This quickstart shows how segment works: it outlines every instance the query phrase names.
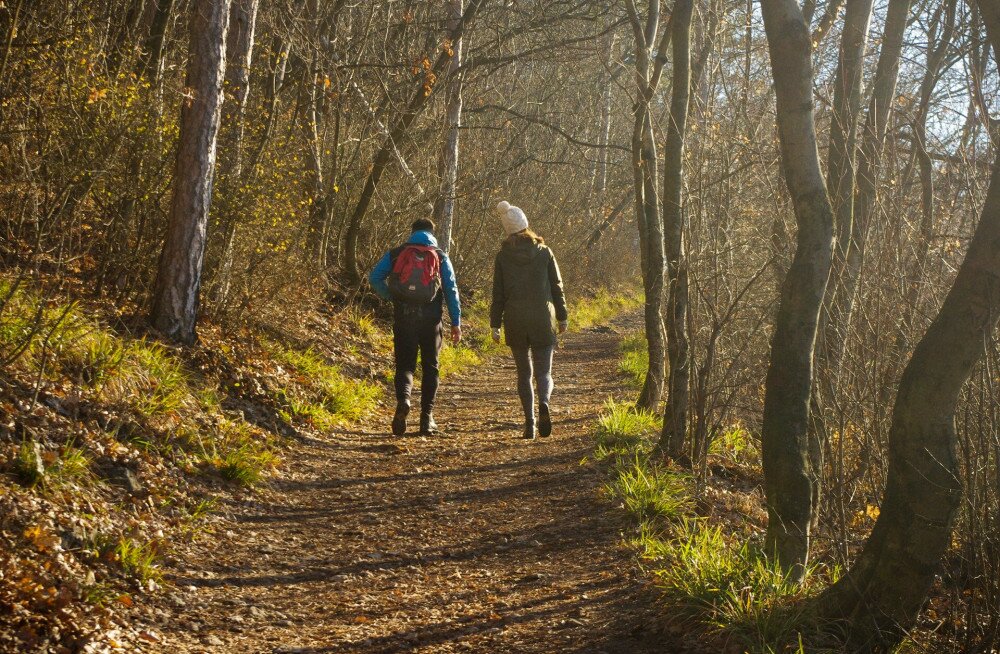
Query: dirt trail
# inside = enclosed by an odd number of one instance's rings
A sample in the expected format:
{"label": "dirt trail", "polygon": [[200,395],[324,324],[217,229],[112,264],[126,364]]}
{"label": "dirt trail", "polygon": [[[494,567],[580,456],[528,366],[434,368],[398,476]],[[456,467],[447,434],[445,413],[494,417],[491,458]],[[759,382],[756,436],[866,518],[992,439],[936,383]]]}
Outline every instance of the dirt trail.
{"label": "dirt trail", "polygon": [[388,436],[388,415],[381,415],[365,429],[302,442],[287,453],[284,476],[250,501],[227,507],[234,519],[228,533],[200,539],[167,576],[177,587],[170,610],[157,609],[161,640],[154,652],[579,652],[635,653],[670,651],[650,629],[650,598],[632,574],[630,556],[621,545],[621,517],[597,495],[602,480],[596,468],[579,464],[592,448],[592,425],[605,397],[621,391],[616,330],[597,329],[569,335],[555,362],[554,436],[532,442],[522,441],[512,362],[505,356],[443,383],[435,416],[448,433],[439,437]]}

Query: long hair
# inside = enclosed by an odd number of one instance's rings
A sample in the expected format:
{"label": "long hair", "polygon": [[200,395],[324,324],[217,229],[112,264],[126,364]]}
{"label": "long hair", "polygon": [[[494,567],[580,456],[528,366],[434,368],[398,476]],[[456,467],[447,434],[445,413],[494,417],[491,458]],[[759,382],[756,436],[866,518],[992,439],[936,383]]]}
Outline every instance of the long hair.
{"label": "long hair", "polygon": [[522,241],[530,240],[532,242],[536,244],[544,244],[544,239],[532,230],[529,228],[525,229],[510,235],[504,240],[504,245],[514,245]]}

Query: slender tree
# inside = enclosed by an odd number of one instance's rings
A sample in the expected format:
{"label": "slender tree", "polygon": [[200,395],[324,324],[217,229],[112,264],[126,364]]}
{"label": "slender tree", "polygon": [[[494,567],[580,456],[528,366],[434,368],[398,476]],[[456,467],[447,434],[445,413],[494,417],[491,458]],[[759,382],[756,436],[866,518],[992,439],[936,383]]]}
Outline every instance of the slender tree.
{"label": "slender tree", "polygon": [[220,120],[225,70],[226,35],[230,9],[230,0],[193,0],[190,12],[190,45],[186,82],[186,96],[181,109],[180,132],[174,177],[174,186],[169,223],[155,281],[151,313],[151,323],[169,339],[183,343],[193,343],[196,338],[195,326],[198,313],[208,215],[211,202],[216,153],[216,143]]}
{"label": "slender tree", "polygon": [[684,183],[684,145],[691,86],[691,53],[690,40],[693,5],[693,0],[677,0],[671,17],[672,27],[672,60],[673,72],[670,109],[665,141],[663,215],[667,286],[666,328],[669,375],[667,389],[668,394],[659,446],[673,458],[678,458],[683,454],[686,434],[690,375],[687,327],[688,295],[688,282],[684,248],[684,216],[682,191]]}
{"label": "slender tree", "polygon": [[[232,6],[227,43],[225,89],[229,93],[233,109],[225,115],[233,124],[234,134],[230,155],[227,162],[234,200],[243,196],[238,190],[243,182],[244,138],[246,129],[246,112],[250,89],[250,70],[252,61],[259,0],[231,0]],[[214,296],[217,303],[224,303],[230,289],[236,234],[238,225],[237,214],[240,206],[237,200],[226,213],[223,234],[223,247]]]}
{"label": "slender tree", "polygon": [[[437,225],[442,249],[447,252],[451,244],[456,195],[456,187],[459,164],[459,142],[463,101],[462,96],[462,80],[461,75],[463,38],[460,36],[450,44],[451,54],[447,83],[446,100],[446,130],[439,163],[439,172],[441,179],[440,193],[435,203],[434,216]],[[448,28],[450,32],[456,33],[464,11],[464,0],[448,0],[449,17]]]}
{"label": "slender tree", "polygon": [[660,80],[666,52],[672,33],[669,25],[664,29],[658,48],[655,43],[660,24],[660,0],[650,0],[647,14],[644,21],[634,0],[627,0],[626,5],[634,36],[636,99],[631,153],[637,220],[639,231],[642,276],[645,296],[644,315],[648,355],[648,367],[636,406],[652,411],[658,410],[664,384],[665,334],[663,319],[661,315],[664,277],[664,264],[663,225],[659,207],[658,186],[657,151],[650,109],[650,104]]}
{"label": "slender tree", "polygon": [[831,266],[833,215],[819,163],[813,114],[811,42],[808,27],[796,0],[763,0],[761,4],[775,86],[777,122],[785,180],[792,200],[798,229],[796,250],[784,280],[771,345],[771,357],[766,376],[762,434],[764,482],[768,511],[767,548],[794,580],[802,578],[808,560],[817,473],[810,461],[808,431],[814,350],[819,314]]}

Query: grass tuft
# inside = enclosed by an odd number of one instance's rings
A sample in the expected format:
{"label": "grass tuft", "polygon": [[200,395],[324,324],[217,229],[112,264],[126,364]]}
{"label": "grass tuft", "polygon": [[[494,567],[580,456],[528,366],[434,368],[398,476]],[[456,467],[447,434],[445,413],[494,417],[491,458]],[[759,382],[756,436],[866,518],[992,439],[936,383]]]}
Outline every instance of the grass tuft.
{"label": "grass tuft", "polygon": [[143,542],[132,538],[124,537],[117,541],[112,551],[113,557],[126,573],[145,583],[151,580],[159,582],[162,578],[162,574],[157,564],[157,551],[151,542]]}
{"label": "grass tuft", "polygon": [[630,385],[637,389],[642,387],[648,367],[648,350],[645,337],[640,332],[626,336],[620,343],[620,349],[622,353],[622,358],[619,364],[619,370],[628,377]]}
{"label": "grass tuft", "polygon": [[595,450],[595,459],[602,460],[611,456],[623,456],[636,452],[643,453],[650,449],[653,439],[660,429],[660,418],[649,412],[638,409],[631,404],[609,400],[599,418],[597,429],[597,446]]}
{"label": "grass tuft", "polygon": [[750,651],[763,651],[780,643],[790,645],[796,641],[806,616],[800,600],[806,592],[803,587],[789,581],[776,562],[769,561],[760,548],[748,542],[735,543],[726,538],[720,526],[711,527],[702,520],[687,519],[679,523],[667,549],[657,545],[654,551],[667,553],[656,566],[654,574],[665,601],[679,617],[693,621],[712,630],[722,631],[736,638]]}
{"label": "grass tuft", "polygon": [[222,456],[219,465],[219,472],[225,479],[236,482],[245,486],[252,486],[258,484],[264,477],[264,472],[277,466],[277,458],[274,454],[251,443],[247,442],[226,452]]}
{"label": "grass tuft", "polygon": [[660,467],[641,459],[637,454],[632,461],[626,462],[622,461],[617,465],[612,481],[605,486],[605,491],[609,497],[620,500],[626,511],[642,522],[679,519],[691,505],[686,476]]}

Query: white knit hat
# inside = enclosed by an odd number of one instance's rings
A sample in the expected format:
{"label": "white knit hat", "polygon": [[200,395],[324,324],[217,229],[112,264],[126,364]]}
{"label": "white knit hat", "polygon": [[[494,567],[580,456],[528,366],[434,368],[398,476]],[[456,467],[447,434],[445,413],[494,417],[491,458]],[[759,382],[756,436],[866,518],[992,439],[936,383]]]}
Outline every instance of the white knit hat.
{"label": "white knit hat", "polygon": [[529,225],[528,220],[524,212],[518,207],[512,205],[505,201],[501,201],[496,208],[498,214],[505,232],[508,236],[527,229]]}

